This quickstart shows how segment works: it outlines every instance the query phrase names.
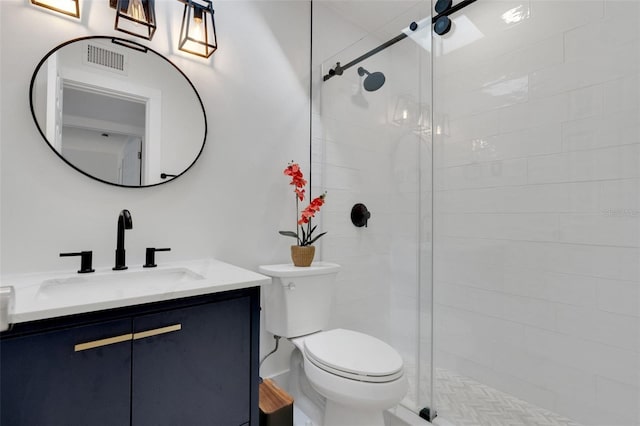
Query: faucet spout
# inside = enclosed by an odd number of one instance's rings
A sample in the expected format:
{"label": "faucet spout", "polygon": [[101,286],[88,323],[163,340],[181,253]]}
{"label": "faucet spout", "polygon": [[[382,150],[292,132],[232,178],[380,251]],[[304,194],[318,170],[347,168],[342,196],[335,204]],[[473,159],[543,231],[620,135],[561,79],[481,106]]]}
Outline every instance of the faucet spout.
{"label": "faucet spout", "polygon": [[117,225],[117,242],[115,256],[115,265],[112,270],[123,270],[127,269],[126,262],[125,237],[125,230],[133,228],[132,218],[130,212],[124,208],[119,215]]}

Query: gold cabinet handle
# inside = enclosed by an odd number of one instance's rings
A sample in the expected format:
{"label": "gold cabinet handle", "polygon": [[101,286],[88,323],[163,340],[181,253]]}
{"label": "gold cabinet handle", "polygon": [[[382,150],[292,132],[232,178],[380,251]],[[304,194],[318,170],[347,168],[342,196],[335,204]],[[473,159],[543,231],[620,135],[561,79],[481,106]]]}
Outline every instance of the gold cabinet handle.
{"label": "gold cabinet handle", "polygon": [[181,330],[182,327],[180,323],[172,325],[155,329],[139,332],[133,334],[133,340],[136,340],[154,336],[164,334]]}
{"label": "gold cabinet handle", "polygon": [[131,334],[131,333],[93,341],[77,344],[74,347],[74,351],[77,352],[96,348],[114,344],[130,340],[136,340],[181,330],[181,324],[175,324],[169,326],[153,329]]}
{"label": "gold cabinet handle", "polygon": [[133,336],[130,332],[129,334],[126,334],[98,340],[77,344],[74,347],[74,351],[77,352],[109,345],[118,343],[130,340],[132,340]]}

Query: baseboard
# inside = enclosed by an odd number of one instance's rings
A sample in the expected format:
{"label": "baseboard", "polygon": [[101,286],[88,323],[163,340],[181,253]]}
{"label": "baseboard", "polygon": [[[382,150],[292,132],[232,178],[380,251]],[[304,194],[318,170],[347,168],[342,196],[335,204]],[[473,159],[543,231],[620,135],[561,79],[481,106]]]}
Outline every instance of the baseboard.
{"label": "baseboard", "polygon": [[280,372],[271,375],[267,377],[264,378],[267,378],[272,379],[277,385],[283,389],[288,392],[290,391],[288,388],[288,381],[289,369],[287,369]]}

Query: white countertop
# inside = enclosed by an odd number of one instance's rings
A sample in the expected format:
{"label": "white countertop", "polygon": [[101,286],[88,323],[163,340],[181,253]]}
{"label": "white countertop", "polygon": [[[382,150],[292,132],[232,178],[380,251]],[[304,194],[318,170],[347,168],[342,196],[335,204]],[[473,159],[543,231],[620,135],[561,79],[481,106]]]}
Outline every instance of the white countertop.
{"label": "white countertop", "polygon": [[155,268],[144,268],[140,266],[131,266],[125,271],[114,271],[109,268],[97,268],[94,273],[80,274],[71,271],[44,273],[7,275],[1,277],[0,286],[14,286],[15,296],[13,309],[9,309],[9,323],[17,323],[108,309],[220,292],[269,284],[272,280],[267,276],[213,259],[196,260],[164,263]]}

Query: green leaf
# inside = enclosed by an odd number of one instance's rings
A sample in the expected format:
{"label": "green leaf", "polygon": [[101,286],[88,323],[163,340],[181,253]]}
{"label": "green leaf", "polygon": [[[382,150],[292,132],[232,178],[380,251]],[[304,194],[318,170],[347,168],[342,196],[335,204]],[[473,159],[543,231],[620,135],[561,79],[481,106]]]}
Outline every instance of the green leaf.
{"label": "green leaf", "polygon": [[310,230],[309,235],[311,235],[317,227],[319,225],[316,225]]}
{"label": "green leaf", "polygon": [[328,232],[324,232],[320,234],[307,243],[309,245],[311,244],[327,233]]}
{"label": "green leaf", "polygon": [[295,232],[289,231],[279,231],[280,234],[285,236],[292,237],[297,239],[297,234]]}
{"label": "green leaf", "polygon": [[307,239],[307,237],[304,230],[304,227],[300,227],[302,235],[302,244],[300,245],[305,245],[305,243]]}

